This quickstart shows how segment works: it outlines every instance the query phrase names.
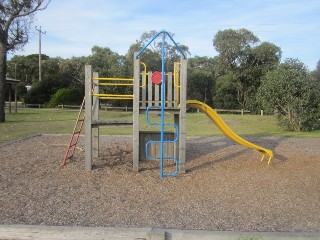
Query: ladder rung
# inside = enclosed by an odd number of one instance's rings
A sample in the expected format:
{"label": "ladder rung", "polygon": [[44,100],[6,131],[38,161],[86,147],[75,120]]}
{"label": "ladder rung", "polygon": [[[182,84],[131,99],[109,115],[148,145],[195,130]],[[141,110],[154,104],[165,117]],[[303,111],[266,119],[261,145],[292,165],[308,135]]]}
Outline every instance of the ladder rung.
{"label": "ladder rung", "polygon": [[76,145],[78,143],[76,142],[74,143],[69,145],[69,149],[70,148]]}
{"label": "ladder rung", "polygon": [[[82,129],[83,123],[85,119],[85,115],[83,114],[81,115],[83,107],[84,107],[85,103],[85,99],[84,97],[79,111],[77,120],[75,125],[74,130],[71,137],[65,156],[62,162],[61,163],[62,166],[66,164],[67,159],[73,157],[74,152],[76,148],[74,147],[77,145],[79,137],[79,135]],[[74,135],[77,134],[76,140],[73,144]],[[71,155],[69,155],[69,152],[72,147],[73,147],[73,149]],[[93,86],[92,90],[92,94],[94,91],[94,87],[96,86]],[[80,128],[76,131],[76,130],[80,125]],[[82,117],[80,120],[80,116]],[[80,124],[79,123],[80,121]]]}

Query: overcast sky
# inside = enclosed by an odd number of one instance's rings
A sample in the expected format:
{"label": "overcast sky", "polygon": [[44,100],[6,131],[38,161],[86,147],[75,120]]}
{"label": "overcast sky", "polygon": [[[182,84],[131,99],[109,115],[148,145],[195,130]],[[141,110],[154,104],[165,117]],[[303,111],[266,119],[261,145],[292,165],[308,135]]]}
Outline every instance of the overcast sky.
{"label": "overcast sky", "polygon": [[212,45],[212,40],[217,31],[227,29],[235,29],[246,28],[251,31],[262,41],[269,41],[282,48],[282,61],[286,58],[297,58],[306,64],[313,71],[320,57],[320,0],[207,0],[103,0],[53,0],[46,10],[37,14],[34,25],[31,30],[29,43],[24,47],[24,51],[16,51],[14,55],[26,55],[38,53],[38,33],[34,26],[41,26],[46,35],[42,35],[42,53],[52,57],[61,57],[66,58],[82,56],[88,56],[91,52],[91,48],[95,45],[102,47],[108,47],[113,51],[124,55],[128,50],[130,45],[136,41],[144,32],[166,30],[175,34],[175,41],[188,46],[192,56],[207,56],[212,57],[217,54]]}

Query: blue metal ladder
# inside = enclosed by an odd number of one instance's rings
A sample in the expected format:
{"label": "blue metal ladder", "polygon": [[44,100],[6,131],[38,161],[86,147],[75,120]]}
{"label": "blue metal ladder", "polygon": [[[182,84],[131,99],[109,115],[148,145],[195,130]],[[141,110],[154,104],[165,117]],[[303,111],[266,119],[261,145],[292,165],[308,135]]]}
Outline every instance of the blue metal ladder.
{"label": "blue metal ladder", "polygon": [[[178,172],[178,159],[174,156],[165,156],[164,151],[164,144],[167,143],[171,143],[173,144],[177,142],[179,138],[179,129],[177,125],[175,124],[164,124],[162,125],[163,122],[158,123],[154,123],[149,120],[149,111],[154,109],[158,110],[162,110],[162,106],[149,106],[146,111],[146,122],[150,125],[154,126],[158,126],[161,128],[160,135],[160,140],[151,140],[146,143],[146,158],[149,160],[160,160],[160,178],[171,176],[176,176]],[[149,151],[149,145],[153,143],[159,143],[160,145],[160,152],[158,157],[156,157],[150,156]],[[172,140],[164,140],[164,128],[167,127],[174,127],[175,131],[175,138]],[[168,160],[174,161],[175,167],[175,171],[172,173],[164,173],[164,161],[165,161]],[[161,113],[161,117],[165,115],[162,115]]]}
{"label": "blue metal ladder", "polygon": [[[151,125],[160,127],[160,140],[152,140],[146,143],[146,155],[147,159],[152,160],[160,160],[160,178],[168,176],[176,176],[178,172],[178,160],[176,157],[164,156],[164,143],[173,143],[173,144],[177,142],[179,138],[179,130],[177,124],[165,124],[165,86],[166,82],[165,75],[165,36],[167,35],[175,45],[184,58],[186,58],[183,52],[167,31],[163,30],[158,33],[140,50],[136,56],[137,59],[143,51],[162,33],[162,58],[161,56],[162,63],[162,67],[161,74],[162,72],[161,93],[161,106],[148,106],[146,113],[146,119],[147,123]],[[148,148],[150,143],[160,143],[160,152],[159,157],[153,157],[149,156]],[[161,114],[160,115],[160,123],[153,123],[149,121],[149,111],[153,109],[160,110]],[[164,140],[164,134],[166,126],[170,126],[175,128],[175,140]],[[164,172],[164,160],[170,160],[175,162],[175,172],[168,174]]]}

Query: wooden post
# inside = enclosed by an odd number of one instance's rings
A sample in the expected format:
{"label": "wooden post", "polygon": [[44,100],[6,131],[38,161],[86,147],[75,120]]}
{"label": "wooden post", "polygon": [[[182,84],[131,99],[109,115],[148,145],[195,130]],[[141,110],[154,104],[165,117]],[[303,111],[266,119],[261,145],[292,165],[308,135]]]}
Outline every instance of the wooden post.
{"label": "wooden post", "polygon": [[186,103],[187,83],[187,59],[181,59],[180,83],[180,109],[179,130],[179,172],[181,173],[185,173],[185,168],[186,148]]}
{"label": "wooden post", "polygon": [[159,106],[160,105],[159,98],[160,89],[159,85],[156,84],[154,87],[155,91],[155,100],[154,98],[155,102],[155,106]]}
{"label": "wooden post", "polygon": [[[174,155],[175,157],[179,162],[180,163],[179,157],[180,149],[180,113],[174,113],[174,125],[175,123],[178,127],[179,131],[178,135],[179,133],[179,137],[178,139],[175,143],[174,150]],[[179,172],[180,170],[180,164],[179,165]]]}
{"label": "wooden post", "polygon": [[133,98],[133,171],[139,171],[139,133],[140,129],[139,120],[139,101],[140,81],[140,60],[136,58],[137,53],[135,51],[134,56],[134,77]]}
{"label": "wooden post", "polygon": [[14,95],[15,99],[15,112],[17,115],[17,84],[15,84],[14,87],[14,91],[15,97]]}
{"label": "wooden post", "polygon": [[92,169],[92,69],[91,65],[85,65],[85,169],[89,171],[93,170]]}
{"label": "wooden post", "polygon": [[[92,129],[92,142],[93,146],[92,151],[93,157],[98,157],[99,155],[99,127],[97,127]],[[98,120],[99,120],[99,97],[95,96],[93,96],[93,121]],[[93,84],[95,84],[94,91],[95,95],[99,93],[99,81],[97,80],[93,80]],[[93,74],[93,78],[98,78],[99,76],[97,72],[94,72]]]}

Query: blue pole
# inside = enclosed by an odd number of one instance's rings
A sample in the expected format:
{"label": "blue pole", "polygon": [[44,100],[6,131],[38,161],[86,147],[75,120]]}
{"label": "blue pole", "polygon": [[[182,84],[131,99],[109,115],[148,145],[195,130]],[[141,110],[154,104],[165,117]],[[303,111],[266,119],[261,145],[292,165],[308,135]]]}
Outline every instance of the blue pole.
{"label": "blue pole", "polygon": [[161,129],[160,148],[160,176],[162,179],[163,175],[163,154],[164,134],[165,120],[164,116],[165,104],[165,33],[163,33],[162,36],[162,75],[161,94]]}

